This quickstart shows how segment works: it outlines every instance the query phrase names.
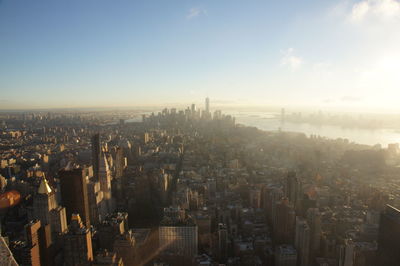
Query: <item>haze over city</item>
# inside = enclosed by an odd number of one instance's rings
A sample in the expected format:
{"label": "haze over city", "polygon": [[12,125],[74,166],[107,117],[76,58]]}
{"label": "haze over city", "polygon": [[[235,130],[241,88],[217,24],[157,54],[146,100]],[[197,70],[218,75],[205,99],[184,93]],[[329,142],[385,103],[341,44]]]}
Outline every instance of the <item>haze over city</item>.
{"label": "haze over city", "polygon": [[0,4],[0,72],[1,109],[104,107],[156,106],[188,103],[208,96],[224,105],[291,106],[346,110],[398,111],[400,52],[398,48],[400,44],[400,4],[398,0],[256,1],[107,1],[103,0],[67,1],[18,1],[2,0]]}
{"label": "haze over city", "polygon": [[0,0],[0,266],[360,266],[400,266],[400,1],[399,0],[89,0]]}

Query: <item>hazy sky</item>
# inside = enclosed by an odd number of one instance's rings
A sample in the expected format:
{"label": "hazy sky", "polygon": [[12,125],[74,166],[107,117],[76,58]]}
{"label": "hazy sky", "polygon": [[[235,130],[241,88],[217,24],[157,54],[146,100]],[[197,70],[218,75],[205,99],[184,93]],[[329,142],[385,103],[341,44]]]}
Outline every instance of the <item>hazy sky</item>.
{"label": "hazy sky", "polygon": [[0,108],[126,106],[153,104],[191,103],[209,96],[216,103],[290,106],[295,105],[309,105],[319,107],[373,108],[400,109],[400,0],[378,0],[338,1],[326,0],[306,1],[206,0],[142,0],[0,0]]}

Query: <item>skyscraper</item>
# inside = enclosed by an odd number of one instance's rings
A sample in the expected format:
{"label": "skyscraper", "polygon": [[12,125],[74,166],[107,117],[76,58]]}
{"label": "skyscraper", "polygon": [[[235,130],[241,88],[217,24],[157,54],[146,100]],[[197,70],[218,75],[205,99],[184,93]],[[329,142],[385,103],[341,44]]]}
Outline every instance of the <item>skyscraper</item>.
{"label": "skyscraper", "polygon": [[274,225],[274,233],[275,239],[278,244],[284,244],[293,243],[295,222],[295,212],[293,206],[289,202],[286,197],[279,202],[276,203],[275,217],[273,225]]}
{"label": "skyscraper", "polygon": [[61,186],[61,190],[62,204],[66,207],[67,217],[71,217],[73,213],[81,215],[83,220],[86,227],[90,227],[90,218],[88,198],[87,187],[87,183],[84,169],[78,168],[67,167],[59,171],[60,180]]}
{"label": "skyscraper", "polygon": [[39,186],[38,193],[34,196],[33,203],[33,214],[34,218],[41,221],[42,226],[49,224],[51,227],[51,231],[53,235],[59,233],[65,232],[67,225],[65,208],[58,206],[55,193],[48,184],[46,178],[43,177]]}
{"label": "skyscraper", "polygon": [[208,97],[207,97],[205,101],[205,110],[207,114],[210,112],[210,101]]}
{"label": "skyscraper", "polygon": [[310,229],[306,221],[303,219],[297,216],[296,218],[296,222],[295,243],[295,248],[297,249],[298,253],[298,257],[299,265],[302,266],[306,266],[310,265],[309,257],[310,245]]}
{"label": "skyscraper", "polygon": [[65,265],[69,266],[76,265],[90,265],[93,260],[93,253],[92,246],[91,233],[89,229],[83,225],[79,214],[71,214],[71,221],[68,228],[68,232],[65,236],[64,241],[64,257]]}
{"label": "skyscraper", "polygon": [[50,266],[54,264],[54,246],[52,242],[51,229],[50,224],[45,224],[47,225],[42,225],[39,230],[39,237],[40,257],[41,265],[44,266]]}
{"label": "skyscraper", "polygon": [[300,201],[301,184],[298,178],[297,177],[296,172],[289,172],[286,178],[286,182],[285,191],[286,196],[289,200],[290,203],[294,206],[296,210],[298,210]]}
{"label": "skyscraper", "polygon": [[321,235],[321,215],[318,209],[319,208],[310,208],[307,212],[307,222],[309,226],[310,230],[310,262],[313,263],[315,259],[318,255],[320,251]]}
{"label": "skyscraper", "polygon": [[94,176],[96,180],[98,179],[99,167],[99,163],[101,151],[100,140],[100,134],[98,133],[94,135],[93,135],[91,139],[92,149],[92,161]]}
{"label": "skyscraper", "polygon": [[35,266],[39,266],[41,265],[40,260],[40,252],[39,239],[39,235],[38,233],[41,226],[41,225],[40,221],[36,220],[32,221],[28,224],[25,227],[26,238],[27,246],[30,252],[30,265]]}
{"label": "skyscraper", "polygon": [[100,183],[100,190],[102,191],[103,195],[103,201],[105,202],[106,208],[106,213],[101,213],[102,216],[107,213],[112,213],[114,210],[114,203],[112,198],[111,183],[111,173],[107,160],[106,156],[103,154],[100,158],[99,170],[99,174],[98,176]]}
{"label": "skyscraper", "polygon": [[381,214],[379,230],[378,243],[378,261],[377,265],[394,266],[399,265],[400,259],[400,210],[389,205],[387,205],[385,210]]}

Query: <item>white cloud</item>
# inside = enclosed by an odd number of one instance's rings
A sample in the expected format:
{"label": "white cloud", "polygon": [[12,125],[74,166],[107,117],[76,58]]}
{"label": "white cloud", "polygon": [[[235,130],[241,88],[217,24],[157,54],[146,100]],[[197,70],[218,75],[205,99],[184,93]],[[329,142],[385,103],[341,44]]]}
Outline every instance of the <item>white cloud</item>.
{"label": "white cloud", "polygon": [[292,71],[296,70],[301,67],[302,63],[303,65],[303,60],[301,57],[294,55],[294,49],[292,48],[290,48],[282,52],[283,56],[282,55],[281,61],[281,65],[289,67]]}
{"label": "white cloud", "polygon": [[400,0],[365,0],[355,3],[352,7],[352,9],[349,16],[351,21],[357,23],[374,21],[386,22],[396,20],[400,20]]}
{"label": "white cloud", "polygon": [[197,17],[201,15],[207,15],[207,11],[206,10],[202,8],[194,7],[189,10],[187,15],[186,16],[187,19],[192,19]]}

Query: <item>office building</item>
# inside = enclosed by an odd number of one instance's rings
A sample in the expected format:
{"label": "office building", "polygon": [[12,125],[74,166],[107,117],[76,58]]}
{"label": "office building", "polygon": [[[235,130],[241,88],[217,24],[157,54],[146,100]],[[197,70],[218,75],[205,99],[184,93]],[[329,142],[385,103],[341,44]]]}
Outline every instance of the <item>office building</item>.
{"label": "office building", "polygon": [[56,194],[52,188],[49,185],[45,177],[43,177],[39,186],[38,193],[34,196],[33,203],[33,215],[34,219],[40,220],[43,227],[48,224],[51,226],[51,231],[53,235],[65,232],[67,228],[66,213],[64,208],[58,205],[56,198]]}
{"label": "office building", "polygon": [[163,221],[162,219],[159,229],[159,243],[161,251],[165,253],[169,253],[178,256],[186,257],[191,258],[197,255],[198,247],[198,229],[196,225],[191,217],[187,217],[185,213],[182,217],[182,211],[179,207],[165,208]]}
{"label": "office building", "polygon": [[65,265],[69,266],[76,265],[90,265],[93,260],[93,255],[91,234],[90,230],[86,227],[85,227],[80,218],[79,214],[71,214],[71,221],[68,227],[68,231],[64,237],[64,257]]}
{"label": "office building", "polygon": [[273,227],[275,239],[278,244],[282,244],[293,243],[294,241],[295,214],[294,208],[289,202],[288,198],[284,198],[275,204],[275,210],[274,229]]}
{"label": "office building", "polygon": [[98,179],[99,168],[99,164],[101,151],[100,134],[98,133],[94,135],[93,135],[91,139],[92,149],[92,161],[94,178],[97,179]]}
{"label": "office building", "polygon": [[307,212],[307,221],[310,231],[310,262],[313,262],[320,252],[321,234],[321,215],[318,209],[316,208],[309,208]]}
{"label": "office building", "polygon": [[73,168],[69,166],[59,171],[60,181],[61,185],[61,189],[62,205],[66,207],[67,218],[72,217],[72,214],[78,214],[81,216],[84,223],[86,227],[90,227],[90,218],[88,197],[87,188],[87,183],[84,169],[80,168]]}
{"label": "office building", "polygon": [[293,246],[289,245],[281,245],[276,248],[275,255],[275,266],[297,266],[297,252],[295,248]]}
{"label": "office building", "polygon": [[378,261],[377,265],[394,266],[399,265],[400,261],[400,210],[392,206],[387,205],[385,210],[381,213],[379,230],[378,243]]}
{"label": "office building", "polygon": [[295,247],[298,253],[298,256],[299,266],[306,266],[310,265],[309,259],[310,247],[310,229],[307,223],[307,221],[297,216],[296,218]]}
{"label": "office building", "polygon": [[41,226],[41,222],[38,220],[34,220],[36,221],[32,221],[25,226],[26,241],[28,253],[29,253],[28,260],[31,266],[39,266],[41,265],[40,260],[40,256],[39,235],[39,230]]}
{"label": "office building", "polygon": [[40,257],[40,261],[42,266],[50,266],[54,265],[54,246],[52,240],[51,226],[48,224],[44,225],[42,225],[39,230],[39,239]]}

